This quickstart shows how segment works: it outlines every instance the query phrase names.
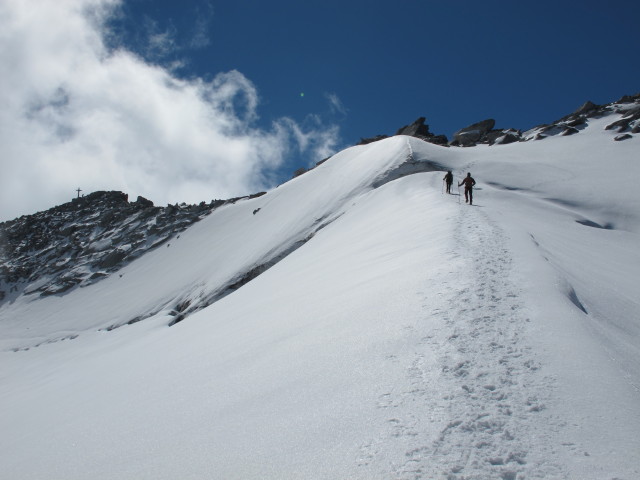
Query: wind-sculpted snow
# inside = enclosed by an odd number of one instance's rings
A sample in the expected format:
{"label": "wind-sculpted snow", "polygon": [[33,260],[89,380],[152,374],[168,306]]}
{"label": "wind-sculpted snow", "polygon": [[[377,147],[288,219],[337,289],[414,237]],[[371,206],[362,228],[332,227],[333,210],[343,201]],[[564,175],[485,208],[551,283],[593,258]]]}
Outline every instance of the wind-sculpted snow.
{"label": "wind-sculpted snow", "polygon": [[[91,289],[80,289],[75,300],[68,303],[75,314],[65,309],[51,309],[50,304],[58,304],[59,300],[43,300],[28,308],[29,297],[17,297],[11,310],[28,312],[32,322],[47,319],[39,333],[46,337],[11,348],[20,349],[67,336],[66,330],[77,332],[85,329],[101,328],[109,330],[150,318],[161,313],[170,315],[169,324],[175,324],[191,314],[217,301],[266,270],[313,237],[317,231],[341,216],[356,197],[386,181],[407,163],[413,163],[407,137],[397,137],[386,142],[366,147],[355,147],[339,154],[306,174],[282,185],[264,196],[235,199],[236,203],[215,202],[205,208],[204,215],[217,208],[211,215],[189,216],[202,222],[168,242],[168,233],[163,234],[163,249],[150,251],[136,262],[103,279]],[[83,217],[71,223],[87,225],[84,242],[78,242],[89,246],[117,236],[134,246],[139,245],[127,236],[127,224],[136,227],[131,233],[140,237],[147,251],[151,245],[140,226],[139,212],[131,217],[125,211],[121,230],[103,232]],[[70,271],[83,273],[74,278],[74,284],[93,281],[103,270],[86,268],[82,260],[93,257],[80,254]],[[88,320],[82,312],[95,303],[111,305],[110,310],[93,312]],[[161,221],[155,217],[164,210],[156,209],[150,220],[141,223],[153,231]],[[26,291],[53,289],[49,284],[43,286],[32,279],[33,284]],[[99,214],[89,203],[85,216],[98,218]],[[111,246],[111,251],[127,250],[121,242]],[[418,166],[420,170],[431,170],[435,167],[427,162]],[[181,223],[165,222],[172,233]],[[66,287],[56,287],[62,281],[54,276],[56,292],[62,292]],[[49,280],[40,269],[34,274]],[[99,268],[104,252],[96,261]],[[62,255],[60,262],[71,262]],[[15,321],[21,316],[13,314]],[[57,333],[62,328],[66,333]]]}
{"label": "wind-sculpted snow", "polygon": [[[633,480],[640,477],[640,304],[639,270],[640,199],[634,197],[639,169],[637,136],[616,143],[610,116],[591,118],[579,134],[492,147],[446,148],[402,135],[346,150],[263,196],[221,206],[185,230],[96,283],[48,297],[21,296],[0,306],[0,411],[0,444],[1,478],[123,478],[328,479],[515,480],[536,479]],[[453,170],[457,183],[470,171],[477,182],[473,206],[466,205],[455,184],[451,195],[443,194],[443,170]]]}

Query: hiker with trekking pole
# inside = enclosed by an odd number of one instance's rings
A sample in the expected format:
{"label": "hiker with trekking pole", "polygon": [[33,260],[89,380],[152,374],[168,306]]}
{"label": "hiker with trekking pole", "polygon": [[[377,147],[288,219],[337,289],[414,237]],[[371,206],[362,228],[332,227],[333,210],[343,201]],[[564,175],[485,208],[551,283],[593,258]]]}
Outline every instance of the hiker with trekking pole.
{"label": "hiker with trekking pole", "polygon": [[458,183],[458,188],[464,184],[464,188],[465,202],[472,206],[473,202],[473,188],[477,182],[471,177],[471,173],[468,173],[466,177],[461,181],[463,182]]}
{"label": "hiker with trekking pole", "polygon": [[451,193],[450,189],[453,182],[453,175],[451,171],[449,170],[443,179],[443,182],[446,183],[446,192],[447,194],[451,194]]}

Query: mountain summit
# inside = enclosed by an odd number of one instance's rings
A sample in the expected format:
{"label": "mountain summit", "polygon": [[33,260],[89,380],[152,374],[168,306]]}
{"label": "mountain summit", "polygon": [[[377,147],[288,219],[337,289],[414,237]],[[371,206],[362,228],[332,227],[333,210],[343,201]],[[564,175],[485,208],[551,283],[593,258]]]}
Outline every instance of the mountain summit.
{"label": "mountain summit", "polygon": [[[601,110],[586,104],[573,117],[519,134],[522,141],[492,143],[481,135],[470,149],[449,147],[402,134],[347,149],[266,194],[227,202],[157,209],[143,199],[131,203],[120,192],[100,192],[37,217],[5,223],[0,335],[1,375],[0,457],[6,478],[109,479],[113,478],[360,479],[634,479],[640,473],[640,291],[636,280],[639,269],[640,199],[634,197],[639,170],[634,101]],[[443,191],[444,171],[452,170],[458,183],[469,171],[477,181],[473,207],[465,204],[454,183],[451,196]],[[623,127],[630,138],[614,142]]]}

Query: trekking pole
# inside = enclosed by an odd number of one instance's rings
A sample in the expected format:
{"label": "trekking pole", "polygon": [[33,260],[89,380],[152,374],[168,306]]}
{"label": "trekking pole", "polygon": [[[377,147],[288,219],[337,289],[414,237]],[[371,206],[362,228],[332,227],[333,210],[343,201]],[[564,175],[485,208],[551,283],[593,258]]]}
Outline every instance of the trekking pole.
{"label": "trekking pole", "polygon": [[458,183],[458,204],[460,204],[460,186]]}

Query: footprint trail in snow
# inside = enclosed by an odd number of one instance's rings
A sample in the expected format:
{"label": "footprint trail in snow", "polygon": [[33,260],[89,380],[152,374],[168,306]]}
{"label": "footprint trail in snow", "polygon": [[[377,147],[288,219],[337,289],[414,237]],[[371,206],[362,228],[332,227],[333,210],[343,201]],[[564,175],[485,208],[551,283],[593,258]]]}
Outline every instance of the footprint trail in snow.
{"label": "footprint trail in snow", "polygon": [[379,397],[378,407],[388,412],[386,435],[361,447],[360,465],[376,464],[385,456],[391,479],[441,479],[454,480],[567,478],[566,473],[555,458],[553,436],[559,424],[545,409],[545,397],[551,393],[554,381],[542,375],[534,352],[527,346],[525,337],[529,322],[516,285],[511,279],[512,261],[505,233],[479,209],[460,207],[454,234],[456,241],[448,263],[451,267],[446,275],[439,276],[437,292],[430,292],[423,301],[425,315],[424,330],[417,332],[415,351],[406,368],[409,388],[385,393]]}

